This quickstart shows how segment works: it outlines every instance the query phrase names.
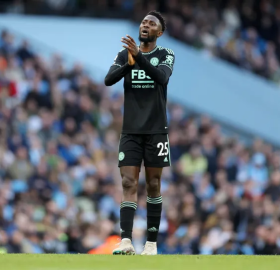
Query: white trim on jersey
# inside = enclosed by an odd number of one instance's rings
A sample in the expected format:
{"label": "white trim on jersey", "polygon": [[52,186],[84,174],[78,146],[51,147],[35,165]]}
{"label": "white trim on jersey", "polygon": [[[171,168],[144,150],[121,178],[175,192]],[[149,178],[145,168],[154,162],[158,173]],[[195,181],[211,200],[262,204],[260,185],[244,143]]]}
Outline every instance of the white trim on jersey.
{"label": "white trim on jersey", "polygon": [[159,64],[158,66],[162,66],[163,65],[169,67],[171,70],[172,72],[173,70],[169,65],[165,64],[161,63],[163,64]]}
{"label": "white trim on jersey", "polygon": [[169,137],[167,133],[168,148],[169,154],[169,164],[171,167],[171,159],[170,154],[170,150]]}
{"label": "white trim on jersey", "polygon": [[154,53],[158,48],[158,46],[156,46],[152,51],[148,52],[141,52],[143,56],[144,55],[148,55]]}

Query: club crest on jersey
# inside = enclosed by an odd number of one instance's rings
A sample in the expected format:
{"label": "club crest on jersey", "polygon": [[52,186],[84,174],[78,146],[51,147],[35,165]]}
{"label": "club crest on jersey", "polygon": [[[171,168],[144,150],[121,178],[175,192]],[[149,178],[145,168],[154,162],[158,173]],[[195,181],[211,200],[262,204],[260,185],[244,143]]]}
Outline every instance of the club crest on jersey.
{"label": "club crest on jersey", "polygon": [[150,62],[153,66],[157,66],[159,63],[159,59],[157,57],[153,57],[150,61]]}
{"label": "club crest on jersey", "polygon": [[125,156],[126,155],[122,152],[120,152],[119,155],[119,161],[120,161],[124,160]]}

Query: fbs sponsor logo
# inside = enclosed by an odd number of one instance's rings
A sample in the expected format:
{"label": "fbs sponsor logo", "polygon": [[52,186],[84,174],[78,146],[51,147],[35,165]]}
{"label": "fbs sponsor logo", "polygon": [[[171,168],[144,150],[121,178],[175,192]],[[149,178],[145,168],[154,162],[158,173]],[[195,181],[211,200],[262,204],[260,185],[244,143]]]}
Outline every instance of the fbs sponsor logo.
{"label": "fbs sponsor logo", "polygon": [[[144,70],[132,70],[131,77],[133,81],[131,82],[134,83],[140,83],[138,82],[147,83],[153,83],[154,81],[150,79],[152,78],[148,76]],[[143,80],[145,81],[142,81]]]}
{"label": "fbs sponsor logo", "polygon": [[159,231],[154,227],[150,228],[147,230],[150,232],[154,232]]}
{"label": "fbs sponsor logo", "polygon": [[166,157],[165,156],[164,162],[168,162],[168,158]]}
{"label": "fbs sponsor logo", "polygon": [[144,70],[132,70],[131,72],[131,76],[132,82],[131,80],[132,86],[132,88],[154,88],[154,80],[150,79],[152,78],[148,76]]}

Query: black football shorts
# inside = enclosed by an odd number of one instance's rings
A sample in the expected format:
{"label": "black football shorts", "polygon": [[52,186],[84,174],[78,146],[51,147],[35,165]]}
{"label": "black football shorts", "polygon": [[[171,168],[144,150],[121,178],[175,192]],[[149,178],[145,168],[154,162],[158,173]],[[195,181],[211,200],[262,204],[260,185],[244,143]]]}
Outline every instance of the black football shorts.
{"label": "black football shorts", "polygon": [[157,167],[161,168],[163,167],[167,167],[171,165],[170,154],[169,141],[168,134],[152,134],[148,135],[142,134],[122,134],[120,138],[119,149],[119,157],[118,155],[119,162],[118,167],[127,166],[135,166],[140,167],[144,159],[144,167]]}

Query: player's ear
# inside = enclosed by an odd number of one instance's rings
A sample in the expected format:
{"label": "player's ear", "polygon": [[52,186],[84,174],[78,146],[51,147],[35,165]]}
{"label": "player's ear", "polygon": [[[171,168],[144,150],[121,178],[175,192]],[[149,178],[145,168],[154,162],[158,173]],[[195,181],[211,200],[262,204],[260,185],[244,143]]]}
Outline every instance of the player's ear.
{"label": "player's ear", "polygon": [[163,35],[163,31],[159,31],[157,35],[158,38],[162,36]]}

